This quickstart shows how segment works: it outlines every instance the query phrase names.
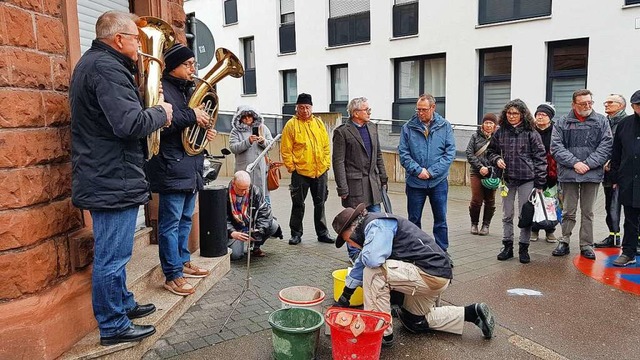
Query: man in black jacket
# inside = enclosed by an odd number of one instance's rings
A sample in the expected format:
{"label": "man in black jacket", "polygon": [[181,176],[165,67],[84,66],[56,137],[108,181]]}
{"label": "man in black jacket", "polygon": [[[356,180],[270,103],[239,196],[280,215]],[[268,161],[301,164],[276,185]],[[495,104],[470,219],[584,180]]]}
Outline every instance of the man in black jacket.
{"label": "man in black jacket", "polygon": [[231,260],[237,260],[243,257],[245,243],[250,240],[253,242],[252,256],[265,258],[266,254],[261,247],[269,237],[283,238],[281,227],[273,217],[270,204],[266,201],[264,195],[259,187],[251,184],[251,176],[245,171],[241,170],[236,172],[228,188],[227,220],[228,246],[232,249]]}
{"label": "man in black jacket", "polygon": [[638,235],[640,227],[640,146],[637,145],[640,138],[640,89],[632,95],[630,101],[634,113],[620,121],[614,139],[611,161],[612,182],[614,188],[618,188],[620,201],[624,208],[624,231],[622,245],[622,254],[613,262],[613,266],[628,266],[636,263],[636,257],[638,250]]}
{"label": "man in black jacket", "polygon": [[[332,225],[337,234],[336,247],[341,247],[345,242],[361,250],[353,268],[345,280],[346,285],[336,305],[345,307],[349,306],[350,299],[357,286],[362,286],[364,291],[364,309],[381,312],[390,313],[390,291],[394,290],[404,294],[404,301],[402,307],[396,310],[399,318],[405,328],[412,333],[421,333],[435,330],[458,334],[462,334],[464,321],[475,323],[482,331],[486,340],[492,337],[495,324],[494,318],[489,306],[483,303],[473,304],[465,307],[455,306],[436,306],[438,297],[449,285],[452,275],[450,262],[443,249],[438,246],[434,239],[408,220],[399,216],[385,213],[368,213],[363,203],[354,208],[346,208],[334,218]],[[393,342],[393,329],[390,325],[384,332],[383,345],[390,346]]]}
{"label": "man in black jacket", "polygon": [[172,125],[162,130],[159,154],[149,161],[146,168],[152,191],[159,193],[158,216],[158,242],[161,265],[165,278],[164,288],[177,295],[186,296],[195,292],[194,288],[184,277],[199,278],[209,276],[209,271],[200,268],[191,262],[188,247],[188,238],[190,233],[197,194],[203,187],[203,172],[204,154],[192,156],[187,154],[182,144],[182,134],[184,129],[196,124],[202,128],[209,140],[214,140],[215,130],[209,129],[209,115],[199,107],[193,109],[188,106],[193,90],[194,84],[191,80],[196,71],[194,53],[183,44],[176,44],[166,51],[164,55],[165,67],[162,80],[163,94],[166,101],[173,105],[174,115]]}
{"label": "man in black jacket", "polygon": [[150,193],[143,169],[145,155],[142,141],[155,130],[172,123],[172,105],[161,101],[157,106],[143,109],[133,76],[139,41],[135,15],[110,11],[100,15],[96,25],[96,37],[90,49],[81,57],[74,70],[70,86],[71,131],[72,135],[72,201],[76,207],[91,211],[94,240],[94,257],[92,279],[92,302],[94,315],[98,323],[102,345],[111,345],[123,342],[138,341],[155,333],[155,327],[148,325],[133,325],[129,319],[143,317],[155,311],[154,304],[140,305],[135,302],[133,294],[127,290],[125,267],[131,257],[137,215],[139,206],[149,201]]}

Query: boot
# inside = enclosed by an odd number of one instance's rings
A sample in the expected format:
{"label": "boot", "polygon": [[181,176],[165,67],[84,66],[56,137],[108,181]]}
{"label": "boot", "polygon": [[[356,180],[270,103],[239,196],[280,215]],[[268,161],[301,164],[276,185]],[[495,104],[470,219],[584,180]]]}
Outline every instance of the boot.
{"label": "boot", "polygon": [[538,240],[539,235],[539,231],[532,231],[530,237],[530,241],[533,241],[534,242]]}
{"label": "boot", "polygon": [[485,204],[483,215],[483,222],[482,220],[483,228],[486,224],[487,230],[488,228],[496,210],[496,207],[487,207]]}
{"label": "boot", "polygon": [[469,206],[469,212],[472,226],[471,229],[471,234],[477,235],[478,233],[478,227],[479,219],[481,208],[477,206]]}
{"label": "boot", "polygon": [[483,224],[481,228],[478,233],[478,235],[483,236],[485,236],[489,234],[489,224]]}
{"label": "boot", "polygon": [[521,243],[519,243],[519,261],[524,264],[529,263],[530,261],[530,257],[528,252],[529,244]]}
{"label": "boot", "polygon": [[497,260],[503,261],[514,257],[513,250],[513,241],[503,241],[504,246],[501,251],[497,256]]}

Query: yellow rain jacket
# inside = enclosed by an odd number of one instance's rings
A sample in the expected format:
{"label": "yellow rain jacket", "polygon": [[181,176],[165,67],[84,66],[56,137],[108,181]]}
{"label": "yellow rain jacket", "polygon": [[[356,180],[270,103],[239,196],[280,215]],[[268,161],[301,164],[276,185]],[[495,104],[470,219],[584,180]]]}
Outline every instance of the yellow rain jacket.
{"label": "yellow rain jacket", "polygon": [[301,175],[312,178],[318,178],[328,170],[331,164],[329,138],[325,125],[320,118],[313,115],[307,120],[301,120],[294,116],[287,122],[282,132],[281,145],[281,150],[282,160],[290,174],[294,171]]}

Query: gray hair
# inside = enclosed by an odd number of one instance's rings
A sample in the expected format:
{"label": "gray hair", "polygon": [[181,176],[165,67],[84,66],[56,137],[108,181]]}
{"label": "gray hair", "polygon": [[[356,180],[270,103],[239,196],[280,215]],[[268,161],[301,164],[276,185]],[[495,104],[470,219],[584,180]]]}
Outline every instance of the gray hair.
{"label": "gray hair", "polygon": [[616,98],[616,102],[617,102],[623,105],[623,107],[626,107],[626,100],[623,95],[619,94],[611,94],[607,97],[611,97]]}
{"label": "gray hair", "polygon": [[244,170],[238,170],[234,175],[233,179],[234,183],[236,182],[248,184],[251,184],[251,178],[249,174],[249,173]]}
{"label": "gray hair", "polygon": [[364,103],[369,101],[366,97],[356,97],[351,100],[348,104],[347,109],[348,112],[350,117],[352,117],[354,112],[360,109],[360,106]]}
{"label": "gray hair", "polygon": [[116,33],[128,31],[132,21],[134,23],[138,20],[138,16],[134,14],[115,11],[107,11],[99,17],[96,23],[96,39],[110,39],[114,37]]}
{"label": "gray hair", "polygon": [[434,96],[428,93],[426,93],[421,95],[420,95],[417,101],[424,101],[424,100],[428,101],[430,105],[435,105],[436,103]]}

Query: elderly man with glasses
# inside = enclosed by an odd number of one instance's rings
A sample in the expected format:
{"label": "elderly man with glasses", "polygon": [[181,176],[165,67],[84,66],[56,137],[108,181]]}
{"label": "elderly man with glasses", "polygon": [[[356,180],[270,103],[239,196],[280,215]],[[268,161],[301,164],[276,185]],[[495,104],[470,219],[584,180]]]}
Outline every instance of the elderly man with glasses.
{"label": "elderly man with glasses", "polygon": [[402,126],[398,148],[401,164],[406,171],[405,175],[408,217],[409,221],[421,228],[422,211],[428,196],[433,216],[433,233],[436,243],[446,252],[449,244],[448,237],[448,229],[446,217],[447,209],[448,185],[447,179],[450,167],[455,157],[455,141],[451,124],[436,111],[436,100],[431,94],[425,94],[420,96],[416,104],[416,112],[410,120]]}
{"label": "elderly man with glasses", "polygon": [[606,117],[593,111],[592,107],[593,103],[591,90],[583,89],[574,92],[572,98],[572,108],[568,114],[561,117],[554,125],[551,144],[551,152],[557,163],[558,178],[563,194],[562,237],[552,255],[557,256],[564,256],[570,253],[570,237],[575,226],[578,201],[580,202],[581,220],[579,236],[581,257],[595,261],[596,256],[593,250],[593,209],[599,185],[603,180],[605,163],[610,159],[612,148],[612,132]]}

